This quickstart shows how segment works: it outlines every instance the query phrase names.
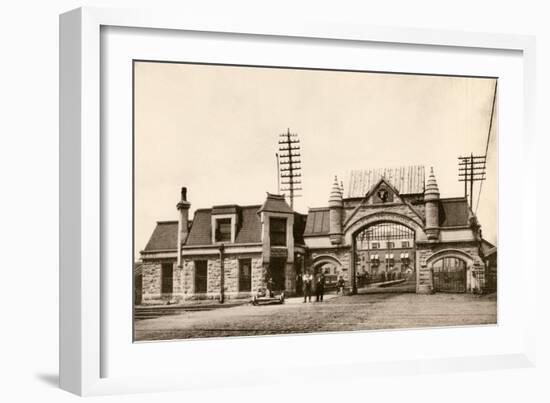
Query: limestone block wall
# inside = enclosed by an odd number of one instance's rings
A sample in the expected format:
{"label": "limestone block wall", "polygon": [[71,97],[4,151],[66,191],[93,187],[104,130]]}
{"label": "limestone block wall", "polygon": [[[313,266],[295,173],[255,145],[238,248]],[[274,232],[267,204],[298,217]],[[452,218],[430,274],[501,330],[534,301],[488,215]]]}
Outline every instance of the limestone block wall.
{"label": "limestone block wall", "polygon": [[190,298],[194,292],[194,261],[189,259],[182,259],[182,267],[180,270],[180,274],[179,278],[181,283],[181,299],[185,300]]}
{"label": "limestone block wall", "polygon": [[[219,299],[222,291],[221,264],[220,256],[207,256],[185,257],[182,261],[182,267],[178,272],[178,295],[175,297],[179,300]],[[239,254],[224,256],[224,267],[223,290],[225,299],[243,298],[247,298],[263,284],[263,280],[265,276],[265,270],[262,266],[262,261],[261,254]],[[251,259],[251,292],[239,292],[239,259]],[[195,261],[199,260],[207,260],[207,293],[195,293]]]}
{"label": "limestone block wall", "polygon": [[[147,261],[142,264],[142,302],[146,304],[161,303],[168,301],[175,301],[181,294],[181,280],[180,282],[181,273],[177,268],[175,261],[166,261]],[[162,263],[171,263],[173,266],[173,292],[170,294],[161,294],[162,268]]]}
{"label": "limestone block wall", "polygon": [[417,254],[417,292],[422,293],[430,293],[434,292],[433,283],[433,270],[432,265],[440,258],[447,256],[457,257],[462,259],[467,263],[466,282],[466,291],[474,293],[483,292],[485,287],[485,267],[479,253],[479,248],[476,242],[469,242],[467,243],[438,243],[418,245]]}
{"label": "limestone block wall", "polygon": [[337,275],[343,277],[347,285],[349,285],[351,272],[350,267],[350,261],[351,257],[350,254],[351,248],[347,247],[342,247],[338,248],[334,248],[320,249],[311,250],[310,257],[306,261],[306,270],[310,269],[313,274],[313,267],[315,262],[327,257],[337,259],[341,264],[337,268]]}
{"label": "limestone block wall", "polygon": [[161,262],[148,262],[142,264],[142,301],[145,303],[153,300],[160,299],[161,283]]}
{"label": "limestone block wall", "polygon": [[263,263],[262,256],[252,258],[252,285],[251,290],[253,293],[257,291],[260,287],[265,287],[264,281],[266,274],[267,270]]}
{"label": "limestone block wall", "polygon": [[207,268],[207,293],[206,297],[215,299],[219,298],[221,290],[221,273],[220,258],[213,258],[208,259]]}

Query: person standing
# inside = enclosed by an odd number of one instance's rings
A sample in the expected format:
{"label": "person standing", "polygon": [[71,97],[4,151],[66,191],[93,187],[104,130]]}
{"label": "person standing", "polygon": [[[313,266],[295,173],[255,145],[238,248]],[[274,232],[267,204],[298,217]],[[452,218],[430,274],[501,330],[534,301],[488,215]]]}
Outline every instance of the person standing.
{"label": "person standing", "polygon": [[310,273],[309,271],[308,271],[303,274],[302,279],[303,288],[304,300],[303,302],[311,302],[311,296],[313,277]]}
{"label": "person standing", "polygon": [[340,294],[340,292],[343,297],[344,293],[344,290],[345,282],[342,276],[339,276],[338,282],[337,285],[338,287],[337,294]]}
{"label": "person standing", "polygon": [[316,288],[316,301],[319,302],[323,302],[325,283],[325,277],[323,272],[322,272],[318,275],[317,279]]}

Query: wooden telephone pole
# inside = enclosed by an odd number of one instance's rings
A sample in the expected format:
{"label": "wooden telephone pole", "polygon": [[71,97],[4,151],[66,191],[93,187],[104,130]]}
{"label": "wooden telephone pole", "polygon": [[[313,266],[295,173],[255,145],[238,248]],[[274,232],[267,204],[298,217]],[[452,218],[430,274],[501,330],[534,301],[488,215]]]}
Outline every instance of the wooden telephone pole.
{"label": "wooden telephone pole", "polygon": [[[468,198],[469,193],[469,204],[473,210],[473,186],[475,181],[484,181],[486,178],[486,156],[474,156],[472,153],[470,156],[462,157],[458,157],[459,161],[459,181],[464,183],[464,192],[465,198]],[[468,191],[468,183],[469,185],[469,192]]]}
{"label": "wooden telephone pole", "polygon": [[301,179],[300,143],[297,134],[290,133],[288,128],[286,133],[280,134],[279,147],[280,154],[278,155],[280,159],[279,162],[280,166],[279,171],[280,178],[282,178],[281,184],[286,186],[281,189],[284,193],[288,193],[290,202],[290,207],[294,209],[294,198],[301,196],[296,192],[301,190]]}

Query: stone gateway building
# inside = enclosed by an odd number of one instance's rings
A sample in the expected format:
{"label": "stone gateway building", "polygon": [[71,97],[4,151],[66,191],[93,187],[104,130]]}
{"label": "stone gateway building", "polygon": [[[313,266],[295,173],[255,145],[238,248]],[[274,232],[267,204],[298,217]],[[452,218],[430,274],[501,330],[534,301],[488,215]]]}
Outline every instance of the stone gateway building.
{"label": "stone gateway building", "polygon": [[326,207],[311,208],[306,216],[293,211],[282,196],[268,193],[262,204],[245,206],[225,205],[196,210],[193,219],[189,220],[190,203],[187,199],[187,190],[183,187],[177,208],[178,221],[158,222],[141,256],[140,269],[136,276],[136,300],[145,303],[171,302],[176,303],[196,299],[219,299],[249,298],[269,281],[275,291],[283,291],[289,296],[301,293],[301,274],[308,271],[315,275],[324,272],[329,289],[342,277],[349,293],[353,294],[368,284],[409,281],[417,293],[452,292],[480,293],[495,287],[486,280],[487,266],[483,253],[488,243],[482,239],[480,226],[465,197],[441,198],[433,168],[426,181],[424,166],[412,166],[402,168],[355,171],[350,174],[348,193],[344,198],[344,188],[335,178]]}

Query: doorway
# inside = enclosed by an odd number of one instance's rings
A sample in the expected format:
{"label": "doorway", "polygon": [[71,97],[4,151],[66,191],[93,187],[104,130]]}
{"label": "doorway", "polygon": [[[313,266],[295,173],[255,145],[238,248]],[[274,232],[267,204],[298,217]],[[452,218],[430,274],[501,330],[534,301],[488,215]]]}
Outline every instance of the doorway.
{"label": "doorway", "polygon": [[466,269],[467,267],[466,262],[461,259],[454,257],[445,257],[436,261],[433,265],[433,275],[434,291],[439,292],[447,292],[462,293],[466,291]]}
{"label": "doorway", "polygon": [[285,291],[285,276],[286,258],[271,258],[269,266],[269,273],[271,277],[273,284],[273,291]]}

